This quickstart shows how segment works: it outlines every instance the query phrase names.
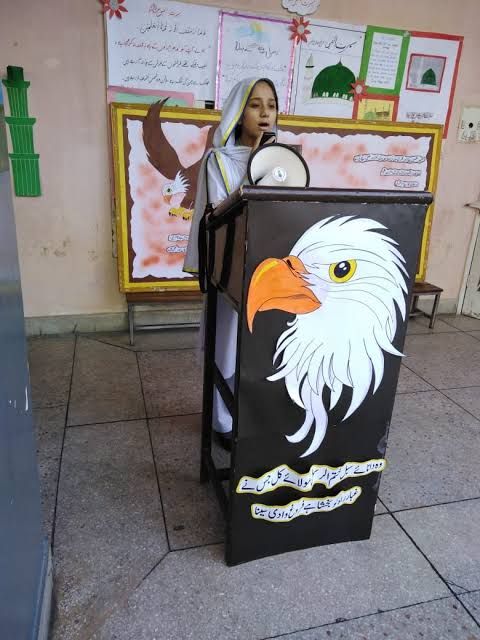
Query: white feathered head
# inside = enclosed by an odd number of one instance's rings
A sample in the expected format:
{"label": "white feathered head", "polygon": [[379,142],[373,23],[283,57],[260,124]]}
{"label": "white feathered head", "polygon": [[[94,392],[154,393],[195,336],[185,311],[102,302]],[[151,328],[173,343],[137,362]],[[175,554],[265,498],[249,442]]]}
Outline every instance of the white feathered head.
{"label": "white feathered head", "polygon": [[[362,404],[373,382],[373,393],[377,390],[383,378],[384,366],[384,351],[399,356],[403,355],[392,346],[397,326],[397,309],[404,320],[406,311],[407,275],[404,259],[396,247],[397,243],[383,233],[387,228],[371,219],[343,216],[324,219],[307,230],[294,245],[289,256],[283,259],[269,258],[257,267],[251,279],[247,301],[247,322],[251,332],[256,312],[278,309],[297,314],[277,341],[273,362],[277,364],[277,372],[267,378],[271,381],[284,380],[289,397],[306,412],[305,421],[298,431],[286,439],[296,444],[306,438],[314,425],[313,440],[301,457],[308,456],[317,450],[324,438],[328,422],[327,410],[333,409],[339,400],[344,386],[352,389],[350,405],[343,419],[347,419]],[[325,386],[331,391],[329,407],[324,406],[322,396]]]}
{"label": "white feathered head", "polygon": [[166,202],[170,203],[173,197],[177,195],[181,194],[180,203],[184,196],[187,192],[189,187],[189,183],[181,171],[179,171],[172,182],[168,182],[163,186],[162,193]]}

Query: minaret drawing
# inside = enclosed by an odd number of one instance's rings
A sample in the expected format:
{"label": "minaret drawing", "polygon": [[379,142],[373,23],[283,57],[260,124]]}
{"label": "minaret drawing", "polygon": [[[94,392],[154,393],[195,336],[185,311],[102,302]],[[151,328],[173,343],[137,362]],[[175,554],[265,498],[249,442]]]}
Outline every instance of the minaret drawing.
{"label": "minaret drawing", "polygon": [[9,127],[13,152],[9,154],[11,161],[15,196],[37,196],[41,195],[39,168],[39,154],[34,152],[33,135],[33,127],[37,118],[29,117],[28,110],[27,92],[30,82],[24,80],[23,67],[7,66],[7,78],[2,80],[7,92],[10,111],[10,116],[5,116],[5,120]]}
{"label": "minaret drawing", "polygon": [[313,56],[311,53],[307,60],[305,65],[305,69],[303,87],[303,94],[304,100],[310,99],[311,95],[312,80],[314,73],[314,61]]}
{"label": "minaret drawing", "polygon": [[355,76],[351,70],[340,61],[335,65],[329,66],[322,69],[317,75],[313,83],[311,94],[311,98],[322,98],[337,99],[353,101],[352,85],[355,81]]}
{"label": "minaret drawing", "polygon": [[437,86],[437,80],[436,75],[433,69],[429,68],[424,73],[422,77],[421,83],[422,85],[426,85]]}

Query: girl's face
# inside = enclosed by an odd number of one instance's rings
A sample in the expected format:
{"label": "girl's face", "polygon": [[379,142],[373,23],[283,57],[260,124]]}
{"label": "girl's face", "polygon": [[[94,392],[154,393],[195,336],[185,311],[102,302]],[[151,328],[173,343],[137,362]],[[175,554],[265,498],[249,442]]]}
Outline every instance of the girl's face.
{"label": "girl's face", "polygon": [[240,142],[246,146],[257,147],[264,132],[274,130],[277,119],[277,109],[275,97],[271,87],[265,82],[260,81],[255,86],[250,96],[244,109],[240,123],[242,128],[240,138]]}

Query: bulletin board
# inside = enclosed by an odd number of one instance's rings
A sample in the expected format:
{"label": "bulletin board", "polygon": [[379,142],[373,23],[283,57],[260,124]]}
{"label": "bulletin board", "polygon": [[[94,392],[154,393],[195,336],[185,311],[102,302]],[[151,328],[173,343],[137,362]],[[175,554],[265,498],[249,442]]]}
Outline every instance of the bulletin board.
{"label": "bulletin board", "polygon": [[[210,146],[214,128],[220,119],[220,111],[166,107],[160,110],[158,105],[118,104],[111,104],[114,149],[115,209],[118,245],[118,262],[120,289],[125,292],[171,292],[194,291],[198,289],[197,281],[182,270],[193,209],[192,194],[195,190],[200,161],[206,148]],[[310,168],[311,187],[435,192],[442,135],[442,126],[360,121],[284,115],[279,118],[279,142],[302,145],[302,153]],[[423,237],[417,279],[424,280],[433,210],[432,206],[428,212]]]}
{"label": "bulletin board", "polygon": [[410,36],[404,75],[399,100],[398,120],[405,121],[414,120],[418,122],[444,122],[444,136],[447,137],[463,42],[463,37],[432,33],[416,32],[411,32]]}
{"label": "bulletin board", "polygon": [[[439,123],[444,124],[444,137],[448,131],[463,41],[463,36],[402,30],[380,27],[368,26],[359,77],[355,84],[355,104],[354,115],[358,116],[362,114],[365,119],[385,119],[406,122]],[[366,100],[371,104],[365,109]]]}
{"label": "bulletin board", "polygon": [[246,77],[270,77],[278,89],[280,112],[299,115],[444,125],[444,137],[448,131],[464,37],[458,35],[424,32],[379,25],[354,25],[325,21],[317,18],[293,17],[286,11],[284,17],[255,14],[171,0],[136,0],[136,3],[121,3],[122,11],[108,13],[106,20],[108,95],[115,91],[120,96],[122,87],[151,97],[152,92],[166,92],[180,101],[185,94],[199,106],[221,106],[235,82]]}

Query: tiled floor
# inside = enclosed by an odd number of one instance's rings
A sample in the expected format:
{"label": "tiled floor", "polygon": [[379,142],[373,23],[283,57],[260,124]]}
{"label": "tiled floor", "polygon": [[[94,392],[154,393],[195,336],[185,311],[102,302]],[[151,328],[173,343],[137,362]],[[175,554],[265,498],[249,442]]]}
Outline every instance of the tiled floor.
{"label": "tiled floor", "polygon": [[383,476],[371,540],[296,552],[228,568],[223,561],[223,522],[211,487],[198,484],[201,375],[195,352],[196,334],[190,330],[139,334],[135,348],[129,348],[127,334],[35,338],[30,341],[30,362],[46,528],[54,548],[56,604],[52,640],[260,640],[280,637],[286,640],[480,640],[480,338],[480,320],[442,316],[432,333],[423,319],[411,321],[387,451],[388,467]]}

